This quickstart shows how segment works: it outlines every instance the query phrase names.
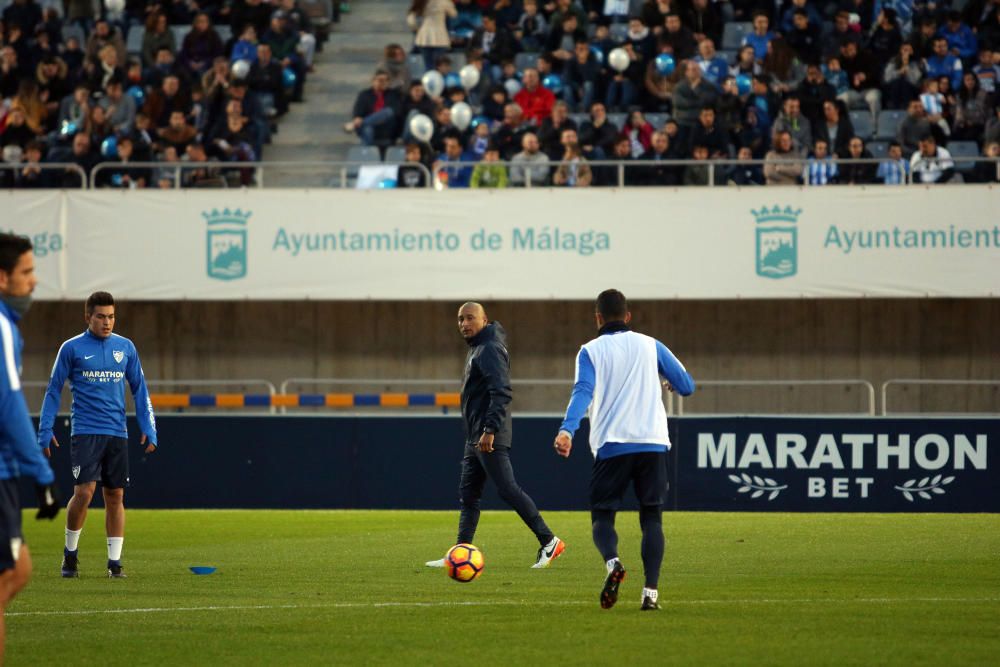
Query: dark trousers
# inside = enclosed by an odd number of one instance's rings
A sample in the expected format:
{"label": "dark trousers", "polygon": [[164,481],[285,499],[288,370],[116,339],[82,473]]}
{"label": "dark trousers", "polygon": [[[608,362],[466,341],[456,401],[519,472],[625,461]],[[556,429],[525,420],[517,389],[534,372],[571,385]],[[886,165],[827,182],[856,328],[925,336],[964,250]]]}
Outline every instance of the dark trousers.
{"label": "dark trousers", "polygon": [[527,526],[532,530],[541,545],[545,546],[554,536],[541,517],[536,505],[523,489],[517,484],[510,460],[510,450],[506,447],[496,447],[492,453],[483,453],[475,445],[466,445],[461,465],[461,479],[459,488],[461,509],[457,543],[472,543],[478,525],[480,514],[480,502],[487,477],[494,482],[501,498],[514,509]]}

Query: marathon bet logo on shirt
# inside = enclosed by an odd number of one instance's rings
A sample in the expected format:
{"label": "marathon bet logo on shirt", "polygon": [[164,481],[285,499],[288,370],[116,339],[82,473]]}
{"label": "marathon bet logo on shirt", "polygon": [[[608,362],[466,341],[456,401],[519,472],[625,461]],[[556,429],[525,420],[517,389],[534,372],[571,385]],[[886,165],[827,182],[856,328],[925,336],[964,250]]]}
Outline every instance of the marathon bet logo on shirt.
{"label": "marathon bet logo on shirt", "polygon": [[217,209],[201,213],[207,223],[206,237],[207,259],[207,275],[211,278],[221,280],[233,280],[245,277],[247,273],[247,221],[252,213],[238,209],[231,211],[227,208],[221,211]]}
{"label": "marathon bet logo on shirt", "polygon": [[782,209],[777,203],[772,209],[765,206],[758,210],[750,210],[756,221],[756,274],[762,277],[774,279],[786,278],[795,275],[797,271],[797,231],[796,224],[803,209],[792,209],[789,205]]}

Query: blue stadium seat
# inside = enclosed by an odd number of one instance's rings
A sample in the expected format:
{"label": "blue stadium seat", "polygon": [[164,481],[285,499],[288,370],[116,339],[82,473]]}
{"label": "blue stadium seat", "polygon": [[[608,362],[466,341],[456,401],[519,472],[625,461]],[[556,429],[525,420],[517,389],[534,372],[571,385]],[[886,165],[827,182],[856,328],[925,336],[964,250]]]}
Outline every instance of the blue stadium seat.
{"label": "blue stadium seat", "polygon": [[126,49],[129,54],[133,55],[137,55],[141,54],[145,30],[144,26],[140,25],[133,25],[128,32],[126,40]]}
{"label": "blue stadium seat", "polygon": [[670,118],[670,113],[661,113],[651,112],[644,114],[646,119],[656,131],[662,130],[663,126]]}
{"label": "blue stadium seat", "polygon": [[533,52],[523,52],[515,55],[514,63],[517,70],[522,71],[527,68],[533,68],[537,66],[537,59],[540,54]]}
{"label": "blue stadium seat", "polygon": [[752,31],[752,24],[749,22],[731,22],[724,25],[721,48],[727,50],[737,50],[741,47],[744,36]]}
{"label": "blue stadium seat", "polygon": [[883,110],[879,115],[875,135],[877,139],[888,140],[895,139],[899,125],[906,116],[906,111],[902,110]]}
{"label": "blue stadium seat", "polygon": [[884,141],[872,141],[867,144],[867,148],[874,158],[881,159],[887,157],[888,147],[888,142]]}
{"label": "blue stadium seat", "polygon": [[717,54],[726,60],[729,65],[733,65],[737,59],[738,53],[738,49],[717,49]]}
{"label": "blue stadium seat", "polygon": [[81,48],[85,46],[86,42],[86,35],[83,29],[78,25],[73,24],[71,25],[64,25],[61,30],[63,42],[68,41],[71,37],[75,38],[79,41]]}
{"label": "blue stadium seat", "polygon": [[569,115],[570,119],[574,121],[578,128],[591,119],[589,113],[584,113],[570,113]]}
{"label": "blue stadium seat", "polygon": [[627,119],[627,113],[617,113],[608,113],[607,116],[608,121],[616,126],[620,130],[622,129]]}
{"label": "blue stadium seat", "polygon": [[452,63],[452,71],[457,72],[467,64],[467,57],[465,53],[460,51],[452,51],[447,54]]}
{"label": "blue stadium seat", "polygon": [[406,150],[404,146],[398,145],[388,146],[385,156],[385,162],[390,164],[395,163],[400,163],[405,162],[405,154]]}
{"label": "blue stadium seat", "polygon": [[[961,157],[977,157],[981,155],[976,141],[952,141],[947,144],[947,149],[952,156],[956,158]],[[956,162],[955,167],[957,171],[966,172],[974,171],[975,161],[966,161],[964,162]]]}
{"label": "blue stadium seat", "polygon": [[874,134],[874,125],[872,121],[871,113],[867,111],[850,111],[849,116],[855,132],[855,135],[865,140],[872,138]]}
{"label": "blue stadium seat", "polygon": [[170,27],[174,33],[174,35],[178,51],[181,49],[185,38],[191,29],[191,25],[175,25]]}
{"label": "blue stadium seat", "polygon": [[423,56],[419,54],[410,54],[407,59],[408,66],[412,76],[418,78],[425,72]]}
{"label": "blue stadium seat", "polygon": [[213,26],[224,45],[232,38],[232,29],[230,25],[226,24],[221,24]]}
{"label": "blue stadium seat", "polygon": [[[356,162],[377,164],[382,162],[378,148],[375,146],[354,145],[349,148],[346,160],[349,162]],[[359,170],[359,166],[356,165],[348,167],[347,172],[349,178],[356,178]]]}
{"label": "blue stadium seat", "polygon": [[628,24],[624,23],[616,23],[609,26],[609,35],[612,41],[619,44],[623,43],[626,40],[628,31]]}

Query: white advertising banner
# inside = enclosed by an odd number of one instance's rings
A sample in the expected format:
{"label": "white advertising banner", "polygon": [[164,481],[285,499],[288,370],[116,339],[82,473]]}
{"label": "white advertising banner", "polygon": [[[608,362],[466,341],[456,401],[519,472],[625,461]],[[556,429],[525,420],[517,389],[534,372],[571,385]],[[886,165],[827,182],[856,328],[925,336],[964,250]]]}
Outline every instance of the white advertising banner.
{"label": "white advertising banner", "polygon": [[635,299],[692,299],[836,297],[980,297],[1000,295],[1000,189],[988,186],[916,187],[715,188],[606,190],[408,191],[285,190],[2,193],[5,222],[0,227],[28,235],[36,242],[41,299],[80,299],[101,288],[128,299],[589,299],[611,285]]}

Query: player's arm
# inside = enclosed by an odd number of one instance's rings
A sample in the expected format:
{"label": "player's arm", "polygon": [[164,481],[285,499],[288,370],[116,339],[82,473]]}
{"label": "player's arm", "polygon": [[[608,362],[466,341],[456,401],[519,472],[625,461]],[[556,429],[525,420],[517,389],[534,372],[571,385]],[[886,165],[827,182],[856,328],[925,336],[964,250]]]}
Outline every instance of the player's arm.
{"label": "player's arm", "polygon": [[493,437],[504,425],[508,407],[512,399],[512,393],[509,374],[509,358],[505,349],[497,345],[487,345],[478,358],[479,369],[486,381],[489,395],[489,403],[482,423],[484,431],[480,439],[480,450],[487,452],[493,451]]}
{"label": "player's arm", "polygon": [[574,385],[564,419],[562,423],[554,445],[558,454],[565,457],[569,456],[572,445],[572,438],[578,428],[592,401],[593,397],[596,376],[593,364],[587,351],[583,347],[577,355]]}
{"label": "player's arm", "polygon": [[683,365],[669,349],[661,341],[656,341],[658,370],[660,375],[666,379],[671,389],[683,396],[691,395],[695,389],[695,382]]}
{"label": "player's arm", "polygon": [[49,449],[50,445],[60,446],[53,434],[54,423],[60,407],[62,389],[71,372],[73,355],[71,346],[67,341],[60,348],[53,366],[48,385],[43,401],[40,415],[37,441],[39,446],[43,449],[46,456],[50,455]]}
{"label": "player's arm", "polygon": [[137,418],[142,433],[140,444],[146,444],[146,453],[152,453],[158,445],[155,422],[155,417],[148,389],[145,380],[137,350],[133,344],[126,368],[126,378],[129,383],[135,401]]}

